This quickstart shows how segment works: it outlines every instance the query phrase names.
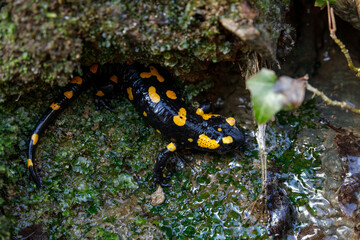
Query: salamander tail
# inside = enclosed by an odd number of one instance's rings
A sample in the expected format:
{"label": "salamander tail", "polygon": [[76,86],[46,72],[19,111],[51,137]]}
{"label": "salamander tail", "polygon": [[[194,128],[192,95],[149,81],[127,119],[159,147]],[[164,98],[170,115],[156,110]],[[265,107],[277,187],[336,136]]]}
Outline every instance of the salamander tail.
{"label": "salamander tail", "polygon": [[42,184],[41,186],[41,180],[39,176],[37,174],[34,168],[33,163],[31,159],[28,159],[27,162],[28,167],[31,177],[35,183],[37,187],[37,188],[41,188]]}
{"label": "salamander tail", "polygon": [[51,103],[47,110],[41,118],[37,124],[30,139],[28,147],[27,160],[27,165],[29,169],[32,178],[36,184],[39,189],[41,186],[41,179],[37,174],[33,162],[35,158],[35,150],[38,144],[38,141],[44,131],[49,125],[75,98],[79,96],[82,91],[88,87],[90,82],[96,77],[98,69],[98,64],[94,64],[88,69],[84,69],[84,76],[74,75],[70,82],[64,88],[63,94],[55,101]]}

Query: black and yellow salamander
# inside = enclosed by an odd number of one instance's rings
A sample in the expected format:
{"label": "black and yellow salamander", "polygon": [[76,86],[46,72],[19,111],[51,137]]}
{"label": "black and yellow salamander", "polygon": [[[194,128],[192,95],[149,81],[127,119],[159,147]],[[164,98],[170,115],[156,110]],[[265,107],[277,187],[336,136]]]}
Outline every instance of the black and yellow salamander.
{"label": "black and yellow salamander", "polygon": [[240,147],[244,142],[245,137],[242,131],[236,126],[234,117],[225,118],[219,115],[210,113],[209,104],[195,110],[187,107],[171,76],[164,69],[151,65],[146,67],[138,63],[133,64],[108,64],[102,65],[96,64],[83,68],[83,75],[75,74],[70,83],[65,86],[63,93],[57,100],[52,103],[37,124],[30,139],[27,156],[27,164],[32,178],[38,187],[41,187],[41,181],[34,168],[35,150],[41,135],[52,120],[84,90],[91,86],[95,86],[96,91],[95,102],[98,106],[102,106],[111,109],[109,103],[116,95],[125,94],[142,117],[163,136],[170,141],[166,148],[160,152],[155,162],[153,179],[154,185],[159,184],[167,187],[163,171],[167,161],[178,150],[188,148],[219,153],[221,154]]}

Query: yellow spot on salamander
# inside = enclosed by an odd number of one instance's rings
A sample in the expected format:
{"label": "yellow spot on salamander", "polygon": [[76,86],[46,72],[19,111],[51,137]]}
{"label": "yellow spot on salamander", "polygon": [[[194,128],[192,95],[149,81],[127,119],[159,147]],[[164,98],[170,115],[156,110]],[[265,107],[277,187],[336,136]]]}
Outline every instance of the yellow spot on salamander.
{"label": "yellow spot on salamander", "polygon": [[213,114],[209,113],[211,114],[203,114],[202,116],[204,120],[207,120],[211,118],[212,117],[216,117],[221,115],[217,114]]}
{"label": "yellow spot on salamander", "polygon": [[228,137],[224,137],[222,140],[224,144],[229,144],[233,142],[233,138],[230,136],[226,136]]}
{"label": "yellow spot on salamander", "polygon": [[128,89],[127,87],[127,91],[129,99],[129,100],[133,100],[133,96],[132,89],[130,86]]}
{"label": "yellow spot on salamander", "polygon": [[160,135],[161,133],[157,128],[156,130]]}
{"label": "yellow spot on salamander", "polygon": [[193,142],[193,139],[191,138],[188,139],[189,142]]}
{"label": "yellow spot on salamander", "polygon": [[172,143],[170,143],[167,147],[168,150],[172,152],[176,150],[176,146]]}
{"label": "yellow spot on salamander", "polygon": [[49,106],[54,110],[58,110],[60,107],[61,106],[57,103],[53,103]]}
{"label": "yellow spot on salamander", "polygon": [[235,124],[235,119],[232,117],[227,118],[226,120],[230,126],[234,126]]}
{"label": "yellow spot on salamander", "polygon": [[143,115],[143,116],[147,117],[147,114],[144,110]]}
{"label": "yellow spot on salamander", "polygon": [[102,97],[103,95],[104,97],[104,93],[100,90],[98,92],[97,90],[96,96]]}
{"label": "yellow spot on salamander", "polygon": [[116,75],[112,75],[110,78],[111,81],[115,83],[118,83],[118,77]]}
{"label": "yellow spot on salamander", "polygon": [[73,92],[71,91],[66,91],[65,93],[64,91],[64,96],[69,99],[71,99],[73,96]]}
{"label": "yellow spot on salamander", "polygon": [[220,146],[218,142],[216,140],[212,139],[211,139],[207,136],[205,134],[201,134],[199,137],[198,141],[197,142],[199,147],[204,148],[211,149],[215,149],[219,147]]}
{"label": "yellow spot on salamander", "polygon": [[28,168],[31,166],[33,166],[33,163],[31,159],[27,159],[27,164]]}
{"label": "yellow spot on salamander", "polygon": [[92,73],[96,73],[98,69],[98,64],[95,64],[90,67],[90,70]]}
{"label": "yellow spot on salamander", "polygon": [[31,137],[31,138],[33,141],[33,143],[31,144],[36,145],[37,144],[39,136],[37,135],[39,134],[33,134]]}
{"label": "yellow spot on salamander", "polygon": [[215,115],[211,114],[203,114],[202,116],[204,120],[208,120],[209,119],[213,116]]}
{"label": "yellow spot on salamander", "polygon": [[155,87],[151,86],[148,91],[149,93],[150,98],[152,102],[157,103],[160,101],[160,97],[156,92],[156,91]]}
{"label": "yellow spot on salamander", "polygon": [[186,122],[186,113],[187,113],[185,108],[180,108],[177,116],[174,116],[173,119],[174,123],[179,126],[184,126]]}
{"label": "yellow spot on salamander", "polygon": [[176,93],[174,91],[170,90],[166,91],[166,93],[167,97],[174,100],[177,99]]}
{"label": "yellow spot on salamander", "polygon": [[215,114],[210,114],[212,113],[206,114],[205,114],[203,110],[199,108],[196,110],[196,114],[202,116],[204,120],[207,120],[211,118],[212,117],[220,116],[221,115]]}
{"label": "yellow spot on salamander", "polygon": [[218,131],[221,132],[223,130],[220,128],[218,128]]}
{"label": "yellow spot on salamander", "polygon": [[77,76],[73,78],[70,82],[71,83],[81,85],[83,80],[82,79],[80,76]]}
{"label": "yellow spot on salamander", "polygon": [[152,76],[156,76],[158,81],[160,82],[164,82],[165,79],[160,75],[155,67],[151,66],[150,67],[150,72],[142,72],[140,75],[141,78],[150,78]]}
{"label": "yellow spot on salamander", "polygon": [[196,114],[202,116],[204,113],[205,112],[201,109],[199,108],[196,110]]}

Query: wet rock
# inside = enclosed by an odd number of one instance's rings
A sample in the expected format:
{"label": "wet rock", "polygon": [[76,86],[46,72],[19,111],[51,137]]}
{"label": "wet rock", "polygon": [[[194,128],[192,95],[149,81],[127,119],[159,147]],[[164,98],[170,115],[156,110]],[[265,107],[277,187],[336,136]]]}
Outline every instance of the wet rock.
{"label": "wet rock", "polygon": [[287,196],[285,191],[276,184],[269,184],[266,186],[267,198],[267,209],[269,213],[269,230],[271,234],[275,237],[282,237],[293,227],[294,219],[295,221],[294,211],[293,207]]}
{"label": "wet rock", "polygon": [[344,239],[356,239],[353,236],[353,229],[347,226],[342,226],[338,228],[337,229],[337,235],[341,236]]}
{"label": "wet rock", "polygon": [[334,139],[336,143],[338,148],[339,154],[341,158],[344,170],[344,181],[338,192],[338,199],[341,212],[348,218],[352,218],[358,221],[360,220],[359,192],[360,186],[360,138],[353,133],[354,132],[349,132],[341,128],[336,128],[328,124],[329,126],[337,132],[337,134]]}
{"label": "wet rock", "polygon": [[360,219],[360,213],[358,197],[359,193],[360,181],[360,174],[356,174],[355,176],[347,177],[346,177],[344,182],[339,191],[338,195],[338,199],[341,211],[345,216],[349,218],[354,217],[357,219]]}
{"label": "wet rock", "polygon": [[312,226],[308,226],[302,229],[298,236],[298,239],[315,240],[321,240],[325,238],[325,234],[323,232],[319,227],[314,226],[310,225]]}
{"label": "wet rock", "polygon": [[359,30],[360,30],[360,3],[359,1],[349,0],[337,0],[334,6],[333,5],[336,14],[341,18],[346,21],[352,24],[353,27]]}

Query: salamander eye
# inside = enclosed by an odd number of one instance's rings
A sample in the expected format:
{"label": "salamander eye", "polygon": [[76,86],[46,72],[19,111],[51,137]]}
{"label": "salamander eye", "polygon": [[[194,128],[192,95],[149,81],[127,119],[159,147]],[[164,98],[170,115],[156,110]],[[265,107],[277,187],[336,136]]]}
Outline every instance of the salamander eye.
{"label": "salamander eye", "polygon": [[229,144],[233,142],[233,138],[231,136],[227,136],[222,138],[222,142],[225,144]]}

